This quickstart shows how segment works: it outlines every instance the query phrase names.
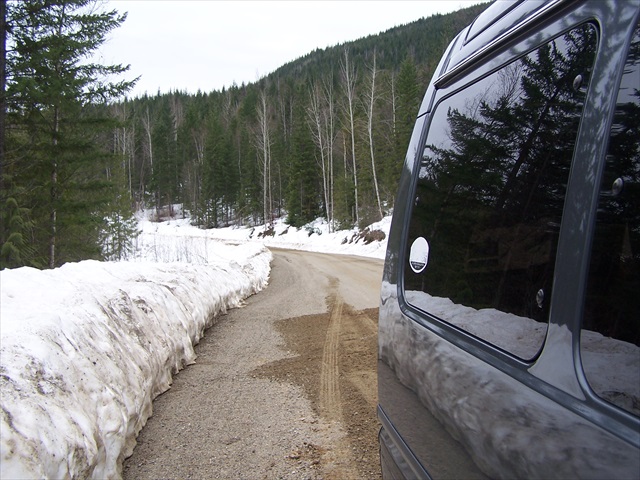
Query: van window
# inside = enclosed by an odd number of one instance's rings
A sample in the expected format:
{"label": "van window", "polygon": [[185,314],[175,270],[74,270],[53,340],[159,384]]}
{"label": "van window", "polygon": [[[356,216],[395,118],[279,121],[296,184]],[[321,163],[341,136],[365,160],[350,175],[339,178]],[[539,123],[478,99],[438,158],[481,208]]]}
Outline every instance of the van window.
{"label": "van window", "polygon": [[417,178],[416,191],[411,215],[404,271],[404,295],[407,303],[523,359],[533,359],[540,350],[546,333],[556,250],[566,187],[577,133],[596,49],[597,33],[591,25],[583,25],[553,40],[440,102],[433,113]]}
{"label": "van window", "polygon": [[636,32],[627,60],[617,99],[597,211],[597,221],[592,249],[581,340],[581,353],[583,368],[590,386],[602,398],[636,415],[640,415],[640,156],[640,26]]}

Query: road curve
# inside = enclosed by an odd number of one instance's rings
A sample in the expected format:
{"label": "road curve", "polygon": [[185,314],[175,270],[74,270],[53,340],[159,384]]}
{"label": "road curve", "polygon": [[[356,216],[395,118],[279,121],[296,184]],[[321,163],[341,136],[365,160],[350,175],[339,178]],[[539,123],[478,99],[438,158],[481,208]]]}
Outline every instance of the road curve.
{"label": "road curve", "polygon": [[154,401],[154,413],[140,434],[134,454],[124,462],[124,479],[186,478],[265,479],[278,478],[341,479],[378,478],[375,408],[375,339],[377,328],[377,310],[383,261],[359,257],[274,249],[274,259],[268,288],[246,300],[246,305],[220,318],[197,347],[198,360],[174,377],[173,387]]}

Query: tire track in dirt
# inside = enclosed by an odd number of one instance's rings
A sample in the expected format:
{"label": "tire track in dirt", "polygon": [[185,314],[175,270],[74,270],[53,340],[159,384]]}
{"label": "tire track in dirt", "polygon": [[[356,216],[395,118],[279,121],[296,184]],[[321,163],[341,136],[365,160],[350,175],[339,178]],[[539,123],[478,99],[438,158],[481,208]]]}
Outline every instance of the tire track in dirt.
{"label": "tire track in dirt", "polygon": [[334,291],[329,298],[330,313],[329,324],[324,342],[322,362],[320,377],[320,412],[327,420],[341,422],[342,416],[340,398],[339,371],[338,358],[339,340],[343,306],[343,302],[335,289],[336,282],[332,280],[332,288]]}
{"label": "tire track in dirt", "polygon": [[[347,372],[346,377],[362,396],[368,405],[375,410],[377,406],[377,374],[376,370],[371,370],[359,369],[348,373]],[[365,311],[363,312],[358,312],[348,315],[349,319],[353,314],[354,321],[353,323],[355,330],[354,334],[356,342],[360,342],[377,338],[377,317],[373,318],[370,314]]]}
{"label": "tire track in dirt", "polygon": [[351,443],[343,430],[343,404],[341,396],[340,379],[341,375],[339,357],[340,353],[341,327],[343,319],[344,302],[338,291],[338,279],[330,279],[330,285],[331,293],[327,298],[329,314],[329,322],[324,341],[320,377],[319,408],[321,417],[332,424],[333,429],[338,429],[340,433],[335,440],[334,447],[325,451],[322,465],[328,479],[358,479],[362,476],[355,467],[355,463],[352,453]]}
{"label": "tire track in dirt", "polygon": [[377,343],[377,309],[356,312],[339,294],[339,281],[331,278],[327,299],[327,313],[287,319],[277,322],[276,326],[286,341],[286,348],[297,356],[266,365],[253,372],[259,376],[295,383],[303,386],[321,420],[317,427],[327,438],[323,448],[316,449],[324,480],[355,480],[380,478],[377,438],[378,425],[375,410],[377,403]]}

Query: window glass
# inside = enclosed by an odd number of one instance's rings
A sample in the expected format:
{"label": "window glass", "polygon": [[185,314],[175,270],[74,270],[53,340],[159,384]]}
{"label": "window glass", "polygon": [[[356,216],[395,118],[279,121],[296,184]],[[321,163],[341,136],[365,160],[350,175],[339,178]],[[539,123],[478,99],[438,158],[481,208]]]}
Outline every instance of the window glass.
{"label": "window glass", "polygon": [[535,358],[545,338],[559,228],[574,145],[596,46],[596,31],[591,25],[585,25],[555,39],[441,102],[434,111],[419,171],[411,217],[404,277],[404,294],[408,303],[524,359]]}
{"label": "window glass", "polygon": [[584,370],[591,387],[601,397],[636,415],[640,414],[640,274],[640,33],[638,26],[627,60],[617,100],[598,204],[597,221],[592,250],[581,340],[581,354]]}

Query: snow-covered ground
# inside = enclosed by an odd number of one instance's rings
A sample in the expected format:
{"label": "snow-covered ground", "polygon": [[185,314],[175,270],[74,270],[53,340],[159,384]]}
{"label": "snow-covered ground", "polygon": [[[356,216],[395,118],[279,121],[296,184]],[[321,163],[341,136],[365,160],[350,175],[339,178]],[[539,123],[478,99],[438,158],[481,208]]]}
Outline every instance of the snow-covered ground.
{"label": "snow-covered ground", "polygon": [[[190,225],[189,219],[177,219],[159,223],[141,219],[140,226],[144,234],[139,238],[142,243],[137,248],[143,252],[145,258],[158,261],[206,261],[208,253],[206,242],[213,240],[228,243],[244,243],[249,242],[262,244],[268,247],[294,249],[327,253],[348,254],[384,259],[391,220],[391,216],[386,218],[367,227],[371,231],[378,230],[384,233],[384,239],[368,243],[362,238],[358,238],[358,229],[330,232],[327,223],[319,219],[300,229],[288,226],[282,219],[273,223],[273,234],[264,235],[265,227],[234,227],[206,230],[202,230]],[[169,255],[177,255],[174,259]]]}
{"label": "snow-covered ground", "polygon": [[119,478],[123,459],[132,453],[136,436],[151,414],[152,400],[170,387],[172,374],[196,360],[194,350],[205,329],[215,322],[215,317],[229,308],[241,306],[243,299],[267,285],[271,254],[263,245],[384,258],[390,218],[370,227],[385,232],[385,240],[367,243],[352,231],[329,233],[325,223],[315,222],[306,229],[287,228],[281,221],[274,224],[274,235],[259,238],[265,227],[199,230],[185,219],[154,223],[142,217],[135,255],[125,262],[81,262],[46,271],[24,268],[0,271],[0,403],[3,411],[0,421],[0,478]]}

